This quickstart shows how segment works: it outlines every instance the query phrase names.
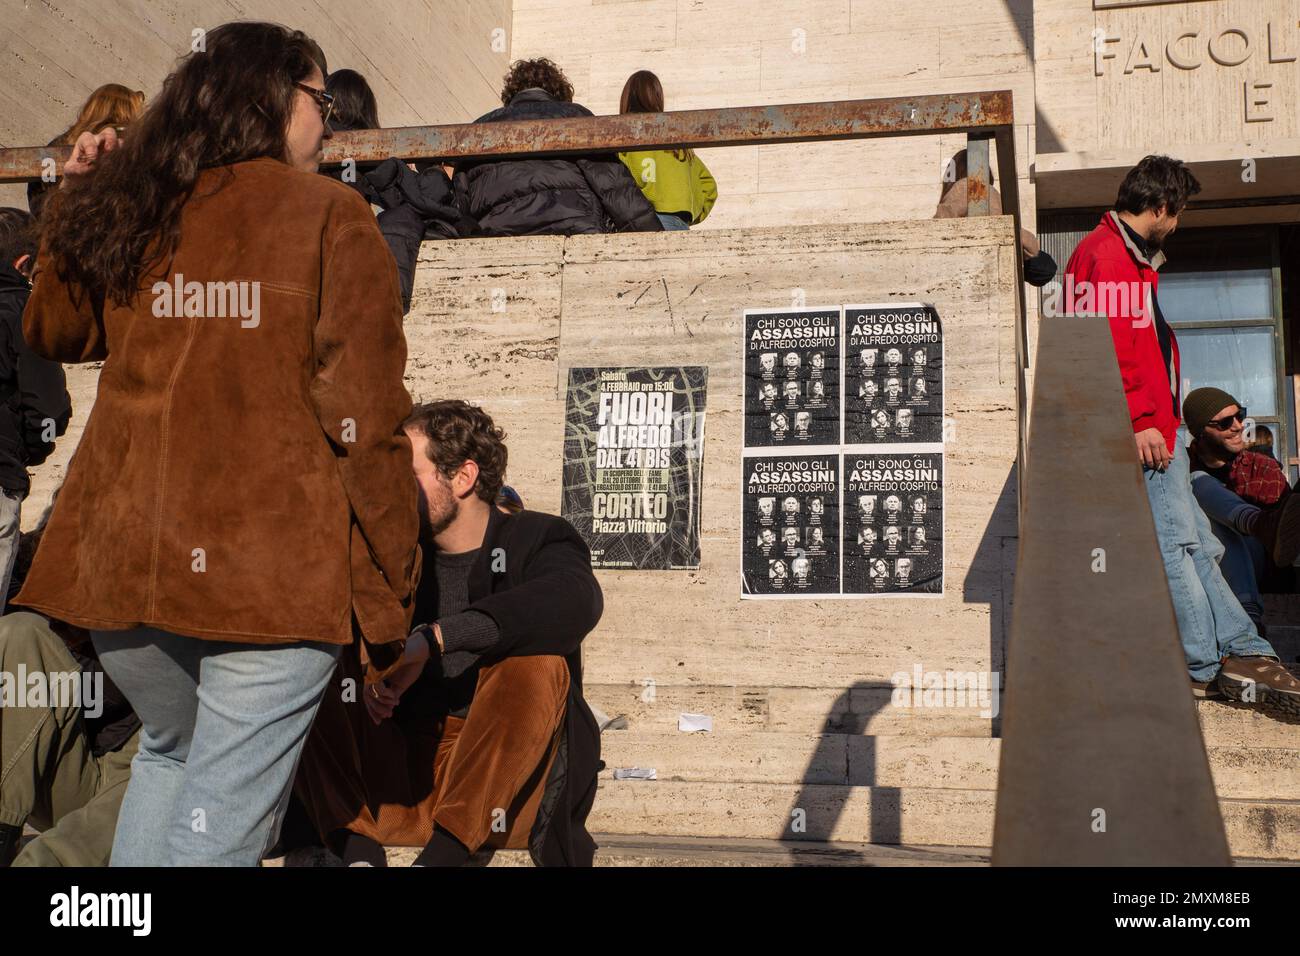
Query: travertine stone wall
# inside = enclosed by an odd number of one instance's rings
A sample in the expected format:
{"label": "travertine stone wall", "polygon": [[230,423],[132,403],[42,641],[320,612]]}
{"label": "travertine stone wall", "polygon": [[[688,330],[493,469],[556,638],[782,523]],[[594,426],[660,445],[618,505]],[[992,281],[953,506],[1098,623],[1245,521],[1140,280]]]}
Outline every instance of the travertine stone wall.
{"label": "travertine stone wall", "polygon": [[[424,244],[407,331],[409,353],[406,382],[416,401],[456,395],[482,404],[508,432],[510,480],[532,508],[556,512],[560,506],[566,369],[578,364],[707,364],[709,376],[702,512],[702,567],[694,572],[598,572],[606,598],[605,618],[584,644],[587,697],[610,714],[628,714],[633,732],[604,735],[609,765],[659,767],[659,784],[603,779],[592,826],[599,831],[769,837],[785,835],[792,805],[808,812],[806,838],[983,846],[990,836],[996,724],[974,706],[951,708],[891,706],[891,675],[922,669],[1002,672],[1018,540],[1014,242],[1010,217],[605,236],[470,240]],[[945,584],[942,598],[741,602],[739,572],[742,309],[790,304],[797,289],[810,305],[885,300],[933,303],[945,333],[946,411],[954,431],[946,447]],[[98,366],[68,367],[75,419],[51,460],[37,470],[23,524],[32,527],[64,473],[93,403]],[[675,716],[682,710],[712,715],[715,734],[679,735]]]}
{"label": "travertine stone wall", "polygon": [[1300,0],[1189,0],[1140,5],[1119,0],[1037,0],[1033,3],[1038,114],[1038,149],[1043,153],[1154,149],[1292,140],[1282,152],[1293,155],[1300,132]]}
{"label": "travertine stone wall", "polygon": [[[348,67],[365,74],[376,91],[383,125],[398,126],[468,121],[499,104],[500,79],[507,68],[513,0],[387,0],[372,4],[341,0],[110,0],[2,0],[0,8],[0,146],[43,145],[69,126],[87,95],[102,83],[117,82],[154,94],[178,57],[190,49],[192,31],[239,19],[266,19],[304,30],[322,45],[332,69]],[[0,185],[0,205],[25,206],[25,188]]]}
{"label": "travertine stone wall", "polygon": [[[1014,266],[1010,217],[978,219],[585,237],[551,237],[427,242],[422,250],[412,311],[407,317],[408,387],[417,401],[455,395],[482,404],[509,433],[510,480],[534,509],[559,512],[566,369],[573,365],[706,364],[710,369],[704,469],[702,567],[698,572],[599,572],[608,597],[605,619],[585,646],[591,682],[616,685],[652,677],[668,695],[674,686],[709,685],[808,688],[810,708],[822,712],[854,683],[884,681],[919,662],[936,669],[1000,670],[1016,545],[1016,400]],[[740,602],[739,596],[739,494],[741,439],[741,310],[747,307],[787,306],[800,288],[809,305],[888,300],[933,302],[945,332],[946,412],[956,431],[946,450],[945,596],[941,599]],[[67,367],[75,418],[53,457],[36,472],[23,526],[32,528],[64,473],[93,403],[99,365]]]}
{"label": "travertine stone wall", "polygon": [[[624,80],[636,69],[652,69],[663,80],[669,110],[802,102],[1010,88],[1014,94],[1022,210],[1031,223],[1035,207],[1028,171],[1034,143],[1033,0],[710,0],[515,0],[513,57],[549,56],[562,66],[574,84],[577,99],[598,113],[615,113]],[[931,217],[938,200],[944,163],[965,144],[964,137],[916,137],[853,143],[806,144],[706,150],[700,152],[719,181],[720,200],[705,227],[720,228],[830,222],[883,221]]]}
{"label": "travertine stone wall", "polygon": [[[654,679],[658,685],[795,686],[843,694],[855,682],[884,680],[919,661],[937,668],[999,671],[1016,541],[1016,399],[1014,265],[1009,217],[983,219],[564,238],[555,237],[425,243],[409,325],[408,386],[417,400],[458,395],[483,404],[510,433],[510,480],[534,509],[559,510],[566,368],[577,365],[707,364],[709,377],[703,505],[703,562],[699,572],[599,572],[608,599],[604,621],[585,646],[589,681],[608,684]],[[741,309],[789,305],[797,288],[811,305],[895,299],[932,302],[944,324],[947,410],[957,432],[946,453],[946,591],[942,600],[745,602],[739,600],[739,495],[741,439]]]}

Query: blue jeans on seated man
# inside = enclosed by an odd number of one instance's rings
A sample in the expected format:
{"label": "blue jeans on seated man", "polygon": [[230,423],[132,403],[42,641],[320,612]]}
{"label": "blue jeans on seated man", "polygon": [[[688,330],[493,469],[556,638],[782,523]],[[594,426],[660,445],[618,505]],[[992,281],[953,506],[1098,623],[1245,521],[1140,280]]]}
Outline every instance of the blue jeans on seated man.
{"label": "blue jeans on seated man", "polygon": [[1163,472],[1144,467],[1143,474],[1176,617],[1191,679],[1202,682],[1212,680],[1218,673],[1222,657],[1261,655],[1277,657],[1271,646],[1261,636],[1224,578],[1218,562],[1225,552],[1192,492],[1187,452],[1182,443],[1177,441],[1173,459]]}
{"label": "blue jeans on seated man", "polygon": [[91,633],[102,667],[132,705],[143,725],[111,852],[110,866],[257,866],[278,835],[303,745],[336,663],[340,646],[319,643],[255,644],[196,639],[149,627]]}
{"label": "blue jeans on seated man", "polygon": [[1258,628],[1263,618],[1263,603],[1259,583],[1267,567],[1266,555],[1263,544],[1245,531],[1247,521],[1260,511],[1259,507],[1244,500],[1211,474],[1198,471],[1191,474],[1192,490],[1201,508],[1211,520],[1211,529],[1224,548],[1224,554],[1220,562],[1220,570],[1231,589]]}

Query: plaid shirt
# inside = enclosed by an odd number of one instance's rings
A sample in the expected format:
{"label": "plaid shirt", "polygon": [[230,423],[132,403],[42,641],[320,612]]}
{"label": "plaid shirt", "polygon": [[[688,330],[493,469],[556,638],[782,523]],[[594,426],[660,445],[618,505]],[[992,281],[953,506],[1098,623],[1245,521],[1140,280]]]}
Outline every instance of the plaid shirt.
{"label": "plaid shirt", "polygon": [[[1245,450],[1233,458],[1225,485],[1244,500],[1261,507],[1267,507],[1275,504],[1291,490],[1285,475],[1279,463],[1269,455]],[[1194,442],[1191,451],[1193,461],[1200,461]]]}
{"label": "plaid shirt", "polygon": [[1278,502],[1290,489],[1287,479],[1278,462],[1270,456],[1252,451],[1244,451],[1234,458],[1229,477],[1228,487],[1245,500],[1260,506],[1269,506]]}

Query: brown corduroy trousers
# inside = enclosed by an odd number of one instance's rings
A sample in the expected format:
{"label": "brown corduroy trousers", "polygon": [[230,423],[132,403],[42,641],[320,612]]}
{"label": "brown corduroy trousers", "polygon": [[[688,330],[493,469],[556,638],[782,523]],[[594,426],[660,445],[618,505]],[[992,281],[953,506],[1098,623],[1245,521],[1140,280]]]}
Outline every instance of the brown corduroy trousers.
{"label": "brown corduroy trousers", "polygon": [[482,847],[525,849],[563,729],[569,680],[565,659],[557,656],[512,657],[482,668],[468,716],[431,718],[427,726],[389,719],[375,725],[360,698],[363,688],[356,649],[345,649],[302,754],[294,789],[322,839],[344,828],[388,846],[425,846],[437,823],[473,852]]}

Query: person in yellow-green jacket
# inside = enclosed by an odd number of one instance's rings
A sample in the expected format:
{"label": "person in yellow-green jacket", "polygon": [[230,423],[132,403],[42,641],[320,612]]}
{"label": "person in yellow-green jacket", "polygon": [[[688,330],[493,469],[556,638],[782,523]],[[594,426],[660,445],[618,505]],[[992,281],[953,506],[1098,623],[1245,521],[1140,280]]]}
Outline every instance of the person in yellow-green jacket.
{"label": "person in yellow-green jacket", "polygon": [[[627,151],[619,155],[653,206],[665,230],[685,230],[707,218],[717,198],[717,184],[702,160],[691,149]],[[621,93],[620,114],[664,112],[664,93],[659,78],[651,71],[641,70],[634,73],[627,81]]]}

